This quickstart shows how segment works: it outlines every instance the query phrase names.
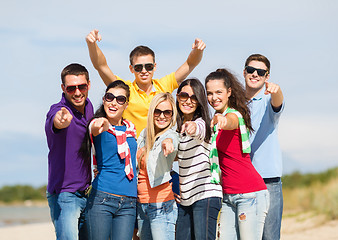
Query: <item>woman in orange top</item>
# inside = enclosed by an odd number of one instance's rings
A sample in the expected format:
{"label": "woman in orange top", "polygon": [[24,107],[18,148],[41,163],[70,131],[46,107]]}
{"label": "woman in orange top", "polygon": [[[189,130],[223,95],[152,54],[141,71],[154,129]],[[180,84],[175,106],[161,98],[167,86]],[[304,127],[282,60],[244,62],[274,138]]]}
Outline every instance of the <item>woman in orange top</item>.
{"label": "woman in orange top", "polygon": [[138,234],[141,240],[150,239],[158,240],[162,239],[175,240],[175,227],[177,216],[177,207],[175,203],[174,196],[171,185],[168,181],[171,179],[170,172],[172,168],[172,164],[176,156],[178,145],[178,134],[172,128],[176,122],[177,111],[175,106],[175,102],[171,94],[167,93],[159,93],[153,99],[149,106],[147,128],[142,131],[138,139],[138,148],[137,159],[139,164],[138,185],[138,200],[137,204]]}

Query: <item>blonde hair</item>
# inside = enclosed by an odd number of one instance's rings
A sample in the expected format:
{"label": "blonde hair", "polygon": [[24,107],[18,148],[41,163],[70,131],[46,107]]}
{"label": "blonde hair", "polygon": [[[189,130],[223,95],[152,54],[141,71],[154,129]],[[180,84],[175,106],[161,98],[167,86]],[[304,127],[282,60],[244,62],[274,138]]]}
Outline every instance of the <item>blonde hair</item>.
{"label": "blonde hair", "polygon": [[[175,105],[175,101],[173,97],[170,93],[160,93],[156,95],[155,95],[150,104],[148,112],[148,117],[146,133],[145,151],[140,155],[139,160],[145,155],[146,155],[146,159],[148,159],[148,155],[154,144],[154,143],[158,136],[162,134],[170,128],[172,128],[176,123],[177,114],[177,110]],[[169,125],[156,134],[155,130],[154,119],[154,112],[157,106],[164,101],[168,101],[170,104],[172,108],[173,114],[171,118],[171,121]]]}

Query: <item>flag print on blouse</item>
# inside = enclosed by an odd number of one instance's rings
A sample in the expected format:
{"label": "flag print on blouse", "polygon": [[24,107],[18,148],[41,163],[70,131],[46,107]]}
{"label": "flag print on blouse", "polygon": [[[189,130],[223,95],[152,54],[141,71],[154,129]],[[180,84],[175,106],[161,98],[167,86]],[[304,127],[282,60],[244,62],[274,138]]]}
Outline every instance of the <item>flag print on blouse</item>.
{"label": "flag print on blouse", "polygon": [[[221,173],[219,165],[218,154],[216,146],[216,141],[218,133],[217,126],[217,124],[213,127],[214,133],[211,140],[211,148],[209,157],[211,165],[211,182],[214,183],[220,183],[220,177]],[[238,117],[242,143],[242,149],[243,153],[249,153],[251,152],[251,148],[249,140],[249,132],[247,128],[246,127],[245,122],[241,114],[241,113],[234,109],[229,107],[223,112],[223,116],[224,116],[229,113],[234,113]]]}
{"label": "flag print on blouse", "polygon": [[[132,137],[136,138],[136,131],[135,127],[133,123],[127,120],[123,120],[122,122],[126,127],[126,131],[120,131],[115,129],[115,126],[110,125],[108,130],[107,132],[112,134],[116,137],[118,148],[118,153],[121,159],[125,159],[125,168],[124,170],[128,179],[130,180],[134,177],[133,168],[131,160],[131,155],[129,146],[127,142],[127,137]],[[96,169],[97,163],[95,155],[95,149],[93,141],[93,137],[91,133],[90,132],[90,137],[92,145],[93,159],[93,164]],[[92,120],[89,126],[89,129],[91,129],[91,125],[95,122],[95,118],[94,120]]]}

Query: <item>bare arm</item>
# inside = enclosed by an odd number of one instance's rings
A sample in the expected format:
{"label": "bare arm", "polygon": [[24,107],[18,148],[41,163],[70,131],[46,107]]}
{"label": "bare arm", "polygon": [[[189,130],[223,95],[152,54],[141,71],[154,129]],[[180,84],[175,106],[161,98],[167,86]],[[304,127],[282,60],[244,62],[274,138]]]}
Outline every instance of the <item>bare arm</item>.
{"label": "bare arm", "polygon": [[283,102],[284,97],[281,89],[277,84],[269,82],[266,82],[266,87],[265,94],[271,94],[271,105],[276,109],[280,108]]}
{"label": "bare arm", "polygon": [[116,80],[116,77],[111,70],[108,65],[105,57],[101,50],[97,45],[97,41],[101,41],[102,38],[98,30],[94,29],[96,30],[91,31],[86,37],[86,40],[88,48],[91,61],[95,69],[97,70],[105,85],[108,85]]}
{"label": "bare arm", "polygon": [[219,130],[233,130],[238,128],[239,126],[239,121],[237,116],[233,113],[229,113],[225,116],[224,116],[221,114],[216,114],[213,118],[211,122],[211,128],[212,128],[217,124],[218,131]]}
{"label": "bare arm", "polygon": [[185,63],[176,70],[175,75],[178,84],[179,84],[189,75],[200,62],[203,56],[203,52],[206,46],[206,44],[200,39],[196,38],[195,41],[192,46],[192,50],[189,55]]}

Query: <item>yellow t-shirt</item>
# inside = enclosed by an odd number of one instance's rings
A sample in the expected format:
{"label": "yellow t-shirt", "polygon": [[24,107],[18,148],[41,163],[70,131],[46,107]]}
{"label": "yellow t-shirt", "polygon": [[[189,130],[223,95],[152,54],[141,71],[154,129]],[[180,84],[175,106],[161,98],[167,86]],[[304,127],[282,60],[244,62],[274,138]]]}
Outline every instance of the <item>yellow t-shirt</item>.
{"label": "yellow t-shirt", "polygon": [[148,95],[142,90],[138,86],[135,81],[133,82],[124,80],[116,76],[118,80],[122,80],[129,86],[130,90],[130,96],[128,106],[124,112],[123,117],[128,120],[134,123],[136,128],[137,134],[137,138],[142,130],[146,127],[147,123],[147,118],[149,106],[152,99],[157,93],[166,92],[172,93],[178,86],[175,76],[174,72],[162,78],[158,79],[152,79],[153,87],[152,92]]}

